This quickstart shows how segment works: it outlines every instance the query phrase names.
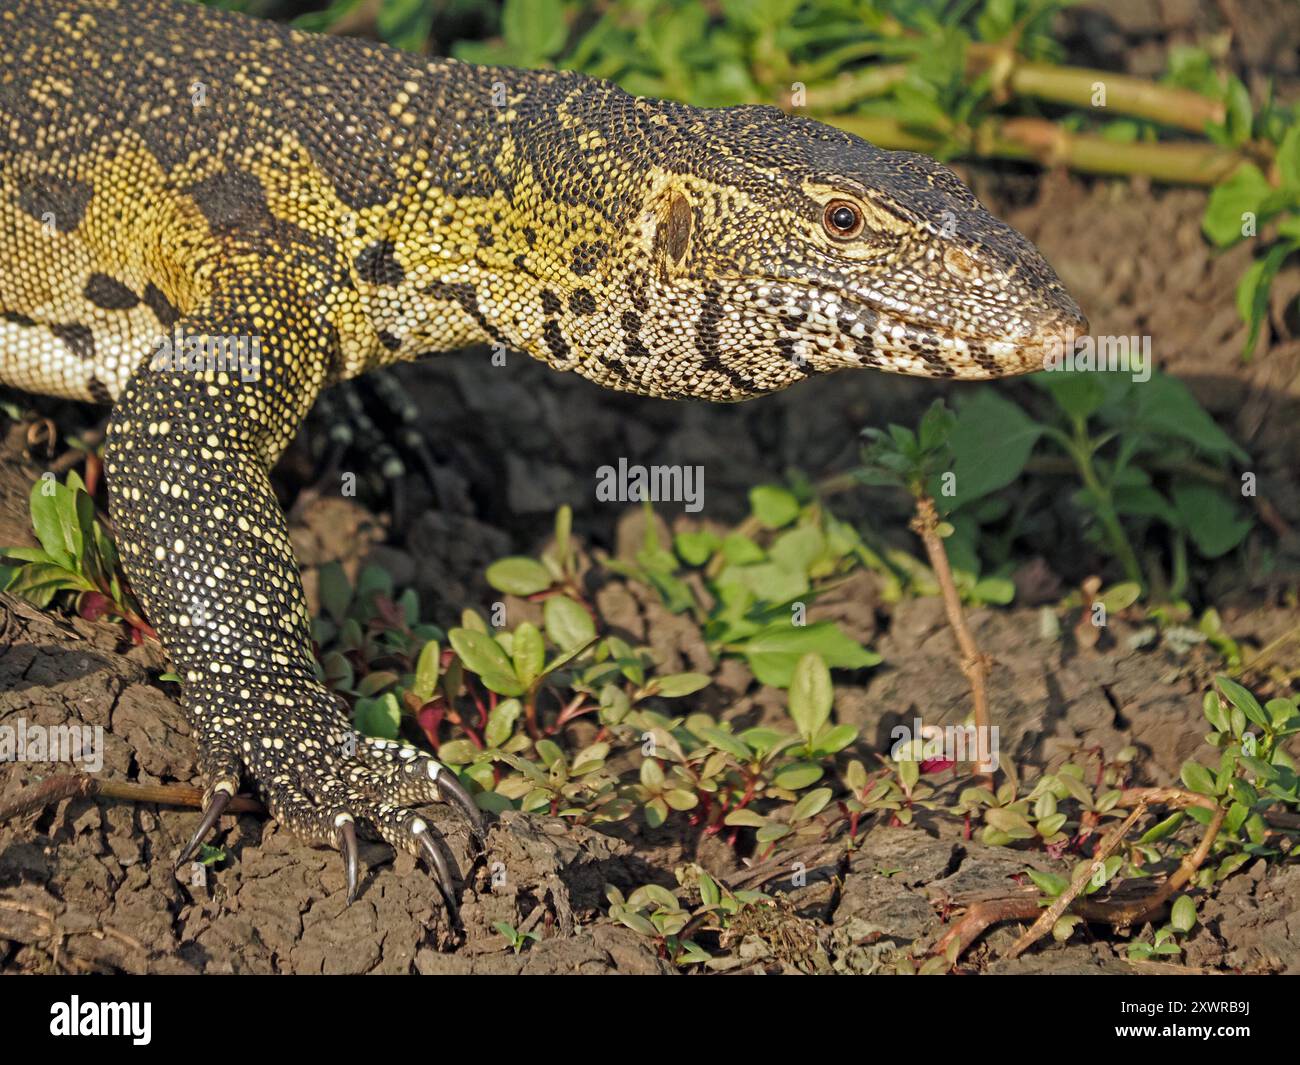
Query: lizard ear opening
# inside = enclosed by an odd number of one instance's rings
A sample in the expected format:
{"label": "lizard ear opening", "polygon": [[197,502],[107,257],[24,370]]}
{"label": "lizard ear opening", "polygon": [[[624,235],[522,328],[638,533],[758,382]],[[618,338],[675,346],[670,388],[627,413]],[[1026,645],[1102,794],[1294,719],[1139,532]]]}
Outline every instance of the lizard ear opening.
{"label": "lizard ear opening", "polygon": [[660,225],[657,235],[671,266],[680,265],[688,249],[693,223],[693,212],[690,204],[685,195],[675,189],[669,195],[662,209]]}

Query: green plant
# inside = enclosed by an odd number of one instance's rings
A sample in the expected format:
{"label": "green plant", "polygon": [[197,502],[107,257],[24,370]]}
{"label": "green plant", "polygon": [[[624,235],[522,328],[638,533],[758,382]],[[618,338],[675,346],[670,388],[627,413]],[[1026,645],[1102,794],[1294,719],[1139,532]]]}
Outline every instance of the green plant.
{"label": "green plant", "polygon": [[[1010,541],[1020,533],[1041,498],[1042,481],[1010,498],[1003,491],[1023,476],[1074,476],[1080,485],[1068,498],[1091,542],[1114,558],[1126,581],[1175,599],[1187,589],[1189,548],[1206,560],[1220,557],[1240,544],[1254,524],[1233,497],[1227,463],[1246,461],[1247,455],[1223,433],[1178,380],[1157,373],[1143,383],[1119,374],[1049,371],[1030,377],[1048,400],[1033,413],[989,388],[976,393],[951,415],[936,407],[926,414],[918,434],[894,425],[888,435],[870,430],[858,479],[870,484],[901,483],[906,470],[913,483],[922,483],[944,514],[944,547],[969,597],[988,599],[988,578],[977,579],[989,555],[999,579],[1011,564]],[[1152,553],[1162,539],[1167,543],[1168,573]]]}
{"label": "green plant", "polygon": [[519,954],[530,942],[539,942],[541,938],[540,934],[534,931],[522,932],[506,921],[496,921],[493,926],[506,940],[509,946],[515,954]]}
{"label": "green plant", "polygon": [[69,594],[80,614],[91,619],[107,614],[121,618],[138,634],[154,636],[126,583],[113,540],[97,516],[94,502],[76,472],[70,470],[63,485],[48,473],[34,484],[30,495],[30,515],[40,548],[14,547],[0,548],[0,556],[18,564],[0,566],[0,587],[45,609],[59,596]]}
{"label": "green plant", "polygon": [[318,669],[323,683],[352,700],[354,725],[364,734],[385,739],[398,739],[403,711],[414,712],[421,695],[431,693],[437,674],[441,629],[420,621],[419,596],[410,588],[397,595],[390,574],[376,566],[363,568],[354,587],[337,562],[320,567],[318,586],[322,612],[312,620],[312,635],[318,651]]}
{"label": "green plant", "polygon": [[[1297,108],[1278,104],[1270,81],[1258,108],[1254,106],[1245,84],[1236,75],[1220,75],[1203,49],[1176,48],[1171,51],[1170,80],[1225,103],[1225,119],[1206,128],[1211,140],[1247,154],[1248,158],[1213,187],[1201,225],[1207,237],[1219,248],[1228,248],[1248,239],[1261,239],[1265,254],[1255,259],[1239,281],[1236,292],[1237,310],[1249,327],[1243,354],[1247,358],[1253,355],[1267,317],[1271,287],[1283,263],[1300,248],[1300,127]],[[1264,228],[1272,224],[1272,236]]]}
{"label": "green plant", "polygon": [[756,909],[775,905],[772,897],[758,891],[732,891],[719,883],[698,865],[676,869],[676,876],[680,884],[699,895],[699,905],[692,908],[673,892],[657,884],[643,885],[626,897],[613,884],[606,888],[610,916],[655,943],[660,954],[677,965],[712,964],[714,956],[693,937],[703,934],[724,935]]}
{"label": "green plant", "polygon": [[1197,913],[1194,901],[1188,895],[1181,895],[1175,901],[1172,907],[1169,922],[1154,931],[1151,942],[1137,941],[1130,944],[1126,950],[1130,960],[1145,961],[1154,957],[1175,955],[1182,952],[1179,937],[1187,935],[1194,927],[1197,919]]}
{"label": "green plant", "polygon": [[[1219,849],[1228,853],[1216,867],[1203,869],[1198,881],[1203,887],[1224,877],[1254,856],[1275,856],[1280,852],[1269,841],[1265,816],[1274,807],[1300,807],[1300,782],[1294,761],[1285,749],[1285,741],[1300,732],[1300,706],[1294,698],[1275,698],[1262,705],[1249,690],[1226,676],[1219,676],[1203,701],[1203,712],[1212,729],[1205,741],[1220,752],[1217,770],[1193,761],[1184,763],[1181,779],[1189,790],[1212,800],[1226,811]],[[1209,824],[1214,812],[1204,807],[1190,807],[1187,815],[1203,824]]]}
{"label": "green plant", "polygon": [[[364,569],[354,588],[337,566],[320,571],[322,614],[314,623],[325,681],[352,703],[353,719],[360,731],[390,739],[423,737],[442,760],[478,789],[477,801],[486,809],[540,811],[586,823],[616,822],[638,812],[654,828],[680,812],[709,834],[725,832],[735,846],[749,840],[767,852],[786,835],[824,832],[819,816],[834,794],[830,786],[813,787],[831,774],[836,755],[856,739],[856,729],[830,721],[833,690],[829,666],[818,652],[802,652],[792,664],[774,670],[789,686],[790,729],[751,728],[737,734],[707,713],[666,716],[664,708],[704,690],[710,678],[702,673],[656,674],[651,656],[616,635],[602,635],[594,608],[583,596],[565,508],[557,516],[555,541],[539,558],[512,557],[489,567],[489,579],[501,590],[531,599],[542,623],[522,618],[514,627],[492,627],[471,610],[447,633],[420,621],[418,599],[409,591],[397,596],[386,574]],[[801,505],[783,493],[756,493],[756,503],[770,524],[821,533],[812,516],[800,525]],[[607,563],[607,579],[644,580],[638,565],[651,558],[651,544],[632,567]],[[597,730],[579,747],[569,743],[570,729],[585,718]],[[710,547],[693,557],[703,565],[720,558],[720,576],[728,571],[721,550]],[[818,560],[804,556],[789,568],[812,590],[807,568]],[[765,558],[784,559],[778,531],[770,552],[742,536]],[[859,648],[831,626],[835,647]],[[836,554],[825,559],[828,573],[845,564]],[[788,509],[782,516],[771,511],[774,500]],[[504,618],[504,602],[492,611]]]}

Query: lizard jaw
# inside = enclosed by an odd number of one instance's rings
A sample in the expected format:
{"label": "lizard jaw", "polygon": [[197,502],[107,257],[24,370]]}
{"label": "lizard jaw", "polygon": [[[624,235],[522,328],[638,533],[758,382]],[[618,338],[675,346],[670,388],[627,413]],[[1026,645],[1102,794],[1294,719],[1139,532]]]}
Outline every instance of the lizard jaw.
{"label": "lizard jaw", "polygon": [[792,332],[797,355],[816,369],[827,371],[846,368],[873,368],[906,375],[969,380],[984,380],[1035,372],[1046,368],[1051,357],[1088,332],[1088,322],[1072,301],[1032,324],[1023,321],[1002,332],[981,328],[960,329],[932,321],[919,321],[876,298],[870,302],[783,279],[766,279],[755,282],[751,294],[755,306],[777,316],[782,328]]}

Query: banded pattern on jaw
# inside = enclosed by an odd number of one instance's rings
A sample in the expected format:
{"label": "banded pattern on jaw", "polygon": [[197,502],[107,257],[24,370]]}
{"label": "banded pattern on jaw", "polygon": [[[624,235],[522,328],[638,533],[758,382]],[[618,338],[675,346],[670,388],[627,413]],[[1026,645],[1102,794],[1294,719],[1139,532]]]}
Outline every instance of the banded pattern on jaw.
{"label": "banded pattern on jaw", "polygon": [[[711,111],[638,98],[572,72],[496,70],[414,56],[357,40],[322,37],[175,0],[0,0],[0,378],[40,392],[116,401],[103,461],[125,570],[181,675],[210,801],[191,849],[247,775],[294,831],[342,850],[350,897],[357,887],[356,825],[426,858],[449,896],[452,880],[429,824],[407,807],[438,799],[456,802],[477,826],[476,809],[455,776],[406,746],[356,742],[347,717],[314,675],[306,600],[268,471],[324,384],[383,363],[482,341],[513,347],[616,388],[673,398],[736,400],[782,388],[811,374],[864,364],[934,377],[1021,373],[1045,330],[1082,318],[1036,250],[985,211],[949,171],[922,157],[881,151],[850,135],[761,106]],[[219,369],[159,368],[148,359],[158,337],[257,338],[263,359],[249,378]],[[824,226],[828,202],[854,203],[840,240]]]}

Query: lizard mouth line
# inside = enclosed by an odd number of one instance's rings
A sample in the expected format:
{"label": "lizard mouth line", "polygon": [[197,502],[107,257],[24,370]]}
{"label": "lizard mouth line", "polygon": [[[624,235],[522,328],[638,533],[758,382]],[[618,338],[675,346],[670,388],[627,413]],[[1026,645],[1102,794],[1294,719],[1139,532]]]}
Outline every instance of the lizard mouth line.
{"label": "lizard mouth line", "polygon": [[1087,334],[1088,324],[1082,316],[1059,312],[1045,318],[1041,324],[1012,331],[964,330],[930,319],[910,317],[906,312],[879,301],[778,277],[746,278],[748,297],[756,307],[769,313],[784,327],[793,330],[809,349],[806,353],[828,368],[871,367],[923,375],[989,378],[1044,369],[1052,355],[1068,348],[1077,337]]}

